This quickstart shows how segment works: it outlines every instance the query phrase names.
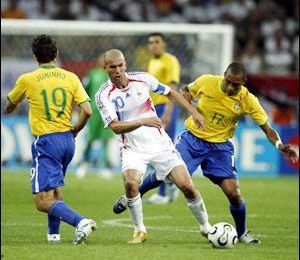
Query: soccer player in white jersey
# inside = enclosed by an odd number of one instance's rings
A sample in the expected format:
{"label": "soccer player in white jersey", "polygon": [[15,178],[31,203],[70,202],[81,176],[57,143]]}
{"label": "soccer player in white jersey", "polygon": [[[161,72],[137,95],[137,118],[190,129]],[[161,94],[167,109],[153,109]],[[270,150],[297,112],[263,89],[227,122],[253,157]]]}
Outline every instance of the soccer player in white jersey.
{"label": "soccer player in white jersey", "polygon": [[115,133],[120,135],[121,155],[122,171],[128,206],[134,228],[134,233],[132,239],[128,242],[134,244],[141,243],[147,240],[147,233],[143,221],[142,201],[138,189],[139,185],[149,163],[156,170],[157,180],[164,180],[167,178],[174,183],[184,194],[188,205],[199,224],[201,234],[206,236],[210,230],[210,226],[204,202],[199,192],[194,186],[185,165],[170,139],[162,127],[161,120],[158,118],[150,96],[150,91],[167,96],[172,101],[180,105],[188,111],[193,117],[199,128],[203,128],[204,126],[202,117],[195,108],[191,105],[177,92],[162,84],[155,78],[149,74],[144,72],[126,73],[126,62],[122,52],[115,49],[111,49],[105,53],[105,66],[110,78],[105,84],[101,86],[95,97],[99,111],[106,127],[111,128]]}

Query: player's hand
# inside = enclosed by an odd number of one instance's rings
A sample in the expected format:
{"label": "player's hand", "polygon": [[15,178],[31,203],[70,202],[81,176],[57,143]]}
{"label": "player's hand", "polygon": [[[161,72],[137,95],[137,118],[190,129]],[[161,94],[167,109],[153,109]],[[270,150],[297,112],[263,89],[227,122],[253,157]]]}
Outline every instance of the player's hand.
{"label": "player's hand", "polygon": [[183,89],[180,89],[179,91],[182,96],[191,104],[192,104],[193,99],[189,92]]}
{"label": "player's hand", "polygon": [[141,119],[141,124],[144,126],[152,127],[161,128],[162,126],[162,124],[161,119],[160,119],[157,117],[148,117],[150,118],[145,118]]}
{"label": "player's hand", "polygon": [[280,146],[279,144],[279,151],[289,160],[293,163],[296,163],[298,159],[298,155],[297,155],[296,151],[295,151],[292,149],[290,144],[286,145],[281,144]]}
{"label": "player's hand", "polygon": [[204,129],[205,125],[204,120],[201,114],[197,111],[196,110],[193,114],[192,112],[192,116],[195,123],[198,127],[198,128],[203,129]]}

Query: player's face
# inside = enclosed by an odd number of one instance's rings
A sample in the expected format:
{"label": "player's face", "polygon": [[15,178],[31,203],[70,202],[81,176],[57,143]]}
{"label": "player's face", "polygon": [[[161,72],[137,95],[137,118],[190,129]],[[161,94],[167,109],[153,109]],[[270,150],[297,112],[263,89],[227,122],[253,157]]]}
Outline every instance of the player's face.
{"label": "player's face", "polygon": [[114,84],[118,86],[125,82],[126,80],[125,72],[126,70],[126,63],[124,59],[122,58],[117,58],[119,59],[111,60],[107,60],[105,66],[111,80]]}
{"label": "player's face", "polygon": [[230,72],[226,72],[224,76],[225,76],[224,83],[224,89],[226,93],[228,96],[232,96],[236,95],[240,91],[241,87],[244,83],[244,75],[242,74],[233,74],[229,71]]}
{"label": "player's face", "polygon": [[154,56],[158,56],[160,55],[164,52],[165,48],[165,44],[163,40],[160,36],[150,36],[148,40],[148,48],[152,55],[153,54]]}

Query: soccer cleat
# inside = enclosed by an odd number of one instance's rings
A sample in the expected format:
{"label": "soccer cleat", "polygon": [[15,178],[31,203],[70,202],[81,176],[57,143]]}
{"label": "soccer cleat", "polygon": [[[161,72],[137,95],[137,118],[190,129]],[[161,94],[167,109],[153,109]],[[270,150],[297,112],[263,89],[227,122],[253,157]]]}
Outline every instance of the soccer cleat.
{"label": "soccer cleat", "polygon": [[208,235],[212,228],[212,227],[208,222],[206,223],[201,225],[201,224],[199,225],[200,229],[200,231],[201,235],[205,237],[206,239],[208,236]]}
{"label": "soccer cleat", "polygon": [[127,199],[125,195],[122,195],[122,196],[118,198],[116,202],[115,202],[113,207],[113,211],[115,214],[119,214],[123,212],[127,209]]}
{"label": "soccer cleat", "polygon": [[62,240],[60,238],[60,234],[47,234],[47,241],[50,243],[58,243]]}
{"label": "soccer cleat", "polygon": [[83,244],[84,242],[87,238],[92,232],[92,231],[96,230],[96,222],[90,219],[84,219],[82,220],[81,220],[76,228],[75,233],[75,235],[73,239],[73,245]]}
{"label": "soccer cleat", "polygon": [[136,232],[135,232],[131,240],[129,241],[128,242],[128,243],[133,244],[137,244],[145,242],[147,239],[147,233],[140,231]]}
{"label": "soccer cleat", "polygon": [[260,240],[259,240],[249,233],[251,232],[246,230],[244,234],[239,238],[239,242],[250,244],[259,244],[261,243]]}
{"label": "soccer cleat", "polygon": [[158,194],[153,194],[149,199],[145,200],[145,203],[152,204],[166,204],[170,201],[169,200],[168,196],[162,196]]}

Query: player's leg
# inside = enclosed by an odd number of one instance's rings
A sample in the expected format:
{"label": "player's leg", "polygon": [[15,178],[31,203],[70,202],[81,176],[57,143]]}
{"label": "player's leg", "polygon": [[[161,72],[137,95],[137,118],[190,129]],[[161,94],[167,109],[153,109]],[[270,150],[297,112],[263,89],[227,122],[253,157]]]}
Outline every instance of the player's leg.
{"label": "player's leg", "polygon": [[[240,241],[242,237],[247,234],[247,238],[251,238],[249,234],[246,230],[246,206],[239,189],[239,184],[237,178],[237,174],[234,161],[234,150],[233,145],[230,141],[222,143],[211,143],[207,145],[210,152],[201,165],[204,175],[210,179],[213,182],[221,187],[224,193],[227,197],[230,203],[230,211],[232,215],[235,222],[238,235]],[[251,236],[252,238],[250,243],[260,243],[257,239]]]}
{"label": "player's leg", "polygon": [[258,239],[248,233],[250,232],[246,230],[246,205],[244,200],[242,197],[240,192],[238,180],[234,179],[223,179],[219,185],[222,189],[224,193],[227,197],[230,203],[230,211],[233,218],[234,219],[238,236],[240,242],[249,243],[261,243]]}
{"label": "player's leg", "polygon": [[[188,171],[190,175],[195,171],[205,156],[206,150],[203,146],[201,142],[199,144],[199,139],[191,135],[188,131],[183,131],[178,137],[176,143],[176,149],[180,155],[187,167]],[[157,175],[155,171],[151,172],[143,181],[143,183],[139,186],[139,190],[141,195],[141,197],[150,190],[155,188],[159,186],[163,181],[157,179]],[[127,201],[125,196],[120,196],[116,201],[113,207],[113,211],[115,214],[119,214],[125,211],[127,207]],[[196,153],[194,152],[199,151]]]}
{"label": "player's leg", "polygon": [[135,244],[141,243],[147,240],[147,234],[146,229],[143,222],[143,213],[142,202],[141,197],[139,191],[139,186],[142,177],[145,173],[147,166],[147,159],[145,159],[147,155],[138,153],[133,151],[129,149],[121,149],[122,165],[122,171],[123,179],[125,190],[125,194],[127,205],[129,209],[132,222],[134,226],[134,233],[132,239],[127,242]]}
{"label": "player's leg", "polygon": [[[82,232],[80,243],[87,237],[93,228],[95,228],[95,222],[85,218],[72,209],[64,202],[55,198],[55,189],[64,185],[64,176],[67,166],[73,157],[75,149],[75,144],[73,135],[69,132],[65,133],[60,133],[48,135],[39,138],[34,142],[32,151],[33,153],[33,166],[32,170],[34,174],[31,179],[32,187],[32,191],[37,209],[50,215],[50,216],[58,218],[66,222],[71,225],[76,226],[78,230]],[[85,225],[82,229],[83,223]],[[79,241],[75,241],[76,244]]]}
{"label": "player's leg", "polygon": [[182,191],[186,199],[188,206],[198,222],[200,227],[200,231],[202,235],[207,236],[210,230],[211,230],[211,226],[208,221],[208,215],[206,209],[205,204],[198,190],[196,189],[186,168],[183,164],[179,166],[175,167],[167,177],[170,180]]}
{"label": "player's leg", "polygon": [[[61,219],[54,216],[48,214],[48,231],[47,238],[48,242],[53,243],[61,242],[60,241],[60,233],[59,231],[60,227]],[[54,196],[55,200],[63,200],[63,195],[59,188],[55,188],[57,189],[54,189]]]}

